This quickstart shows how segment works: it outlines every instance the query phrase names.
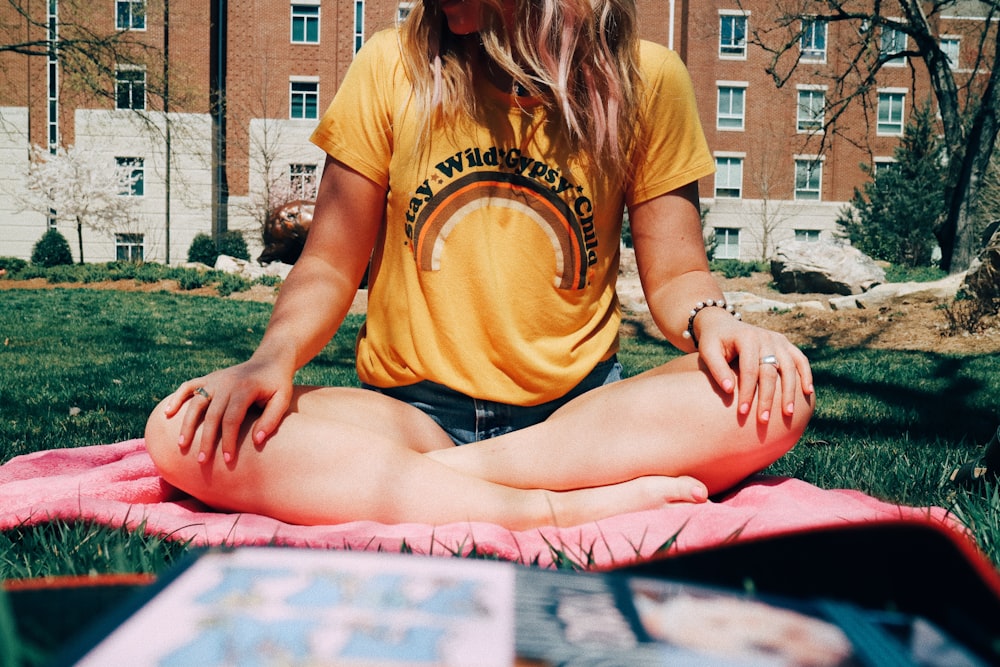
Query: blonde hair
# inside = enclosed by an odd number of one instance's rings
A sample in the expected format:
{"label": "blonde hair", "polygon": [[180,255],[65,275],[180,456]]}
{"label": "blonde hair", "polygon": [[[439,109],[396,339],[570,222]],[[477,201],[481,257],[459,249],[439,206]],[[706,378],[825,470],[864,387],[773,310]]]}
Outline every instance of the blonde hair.
{"label": "blonde hair", "polygon": [[[566,131],[574,149],[614,176],[627,176],[631,173],[629,156],[637,129],[640,88],[638,61],[638,41],[634,0],[510,0],[517,25],[513,35],[507,33],[503,16],[503,0],[482,0],[483,14],[479,39],[486,56],[527,90],[527,94],[541,98]],[[448,125],[463,116],[475,117],[477,111],[473,85],[473,63],[464,50],[462,39],[449,31],[436,0],[424,0],[416,5],[402,28],[402,51],[425,131],[438,124]]]}

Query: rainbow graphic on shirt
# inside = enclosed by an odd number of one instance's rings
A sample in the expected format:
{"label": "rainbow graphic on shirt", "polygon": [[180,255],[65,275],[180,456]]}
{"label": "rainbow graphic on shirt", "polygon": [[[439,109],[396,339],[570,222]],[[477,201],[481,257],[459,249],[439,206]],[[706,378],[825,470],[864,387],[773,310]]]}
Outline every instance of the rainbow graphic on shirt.
{"label": "rainbow graphic on shirt", "polygon": [[[424,182],[411,203],[407,228],[413,255],[419,269],[426,271],[439,271],[444,247],[449,233],[473,213],[484,208],[508,208],[536,223],[550,241],[556,260],[555,287],[567,290],[581,290],[587,285],[589,267],[596,261],[597,238],[593,228],[592,206],[589,199],[581,195],[578,188],[543,163],[521,156],[518,151],[493,148],[486,151],[467,151],[437,165],[437,179],[447,183],[439,189],[433,188],[431,178]],[[500,168],[466,171],[466,165]],[[562,192],[572,195],[572,205],[563,198]],[[441,176],[450,177],[446,182]]]}

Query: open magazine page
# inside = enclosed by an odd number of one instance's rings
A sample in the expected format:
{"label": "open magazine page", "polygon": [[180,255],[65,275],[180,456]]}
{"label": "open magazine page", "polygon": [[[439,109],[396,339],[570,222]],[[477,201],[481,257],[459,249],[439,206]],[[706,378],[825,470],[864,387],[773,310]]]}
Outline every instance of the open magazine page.
{"label": "open magazine page", "polygon": [[913,616],[872,611],[830,600],[762,599],[723,589],[655,577],[542,570],[503,562],[393,554],[262,547],[206,552],[100,640],[71,657],[81,665],[179,666],[248,665],[319,666],[545,666],[747,665],[795,667],[917,665],[956,667],[983,664],[932,624]]}
{"label": "open magazine page", "polygon": [[227,552],[210,552],[199,559],[77,663],[97,667],[112,665],[180,667],[220,665],[384,665],[503,666],[513,664],[513,615],[514,569],[509,564],[450,559],[389,556],[378,554],[271,548],[248,548]]}

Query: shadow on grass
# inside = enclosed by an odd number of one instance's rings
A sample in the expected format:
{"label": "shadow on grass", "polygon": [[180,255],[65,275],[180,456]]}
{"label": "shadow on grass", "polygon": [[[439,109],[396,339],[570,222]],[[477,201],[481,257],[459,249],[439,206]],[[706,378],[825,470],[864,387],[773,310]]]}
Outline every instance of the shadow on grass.
{"label": "shadow on grass", "polygon": [[855,437],[878,436],[900,437],[908,433],[929,439],[964,440],[977,441],[988,436],[996,426],[1000,407],[1000,361],[992,356],[957,356],[922,352],[858,349],[815,348],[806,351],[812,363],[818,397],[817,411],[810,428],[826,433]]}

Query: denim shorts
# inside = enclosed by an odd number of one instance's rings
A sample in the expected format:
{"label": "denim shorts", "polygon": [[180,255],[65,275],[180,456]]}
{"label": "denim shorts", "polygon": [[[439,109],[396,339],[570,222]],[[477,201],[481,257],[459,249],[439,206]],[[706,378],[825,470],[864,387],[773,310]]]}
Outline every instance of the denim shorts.
{"label": "denim shorts", "polygon": [[422,381],[412,385],[390,388],[381,388],[366,384],[361,385],[366,389],[376,391],[414,406],[432,418],[451,438],[458,445],[491,438],[542,422],[569,401],[594,388],[620,380],[622,367],[615,355],[599,364],[576,386],[560,398],[534,406],[521,406],[476,399],[434,382]]}

